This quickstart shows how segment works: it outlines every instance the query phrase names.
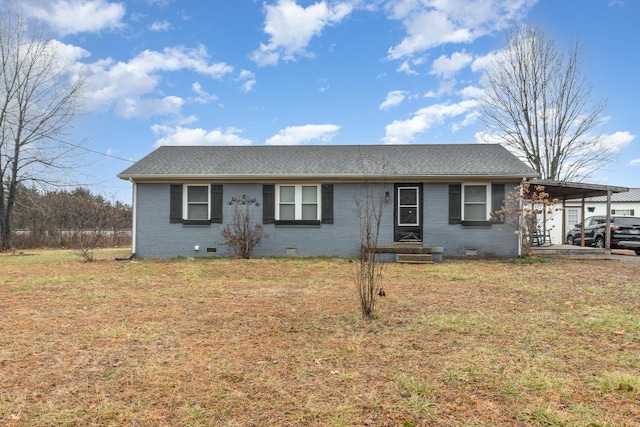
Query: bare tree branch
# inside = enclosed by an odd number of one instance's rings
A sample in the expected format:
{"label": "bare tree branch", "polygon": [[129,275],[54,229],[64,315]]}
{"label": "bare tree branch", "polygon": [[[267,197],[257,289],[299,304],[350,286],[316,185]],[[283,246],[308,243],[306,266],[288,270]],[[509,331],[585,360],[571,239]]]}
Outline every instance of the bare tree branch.
{"label": "bare tree branch", "polygon": [[521,26],[507,33],[507,44],[503,51],[493,60],[491,66],[484,76],[485,92],[480,101],[480,109],[488,137],[494,138],[540,173],[543,179],[574,181],[584,180],[596,170],[613,160],[616,155],[603,146],[603,135],[593,133],[602,121],[602,114],[606,105],[606,100],[592,100],[592,90],[585,77],[579,57],[579,47],[577,43],[570,49],[567,55],[559,52],[554,43],[542,30],[534,26]]}

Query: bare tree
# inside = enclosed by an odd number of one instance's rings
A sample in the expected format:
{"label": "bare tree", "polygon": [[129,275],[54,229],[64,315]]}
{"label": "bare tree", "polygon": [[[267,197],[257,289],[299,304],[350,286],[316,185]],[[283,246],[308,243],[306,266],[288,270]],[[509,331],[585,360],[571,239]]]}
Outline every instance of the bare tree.
{"label": "bare tree", "polygon": [[493,60],[484,77],[485,93],[480,99],[481,120],[486,127],[486,139],[495,139],[525,161],[545,179],[573,181],[583,181],[594,171],[613,160],[615,154],[604,146],[603,135],[593,133],[601,122],[606,100],[592,100],[592,87],[587,83],[579,57],[578,42],[565,54],[559,51],[554,42],[538,27],[525,25],[508,32],[506,47]]}
{"label": "bare tree", "polygon": [[7,13],[0,20],[0,250],[11,249],[11,223],[18,184],[28,181],[47,181],[54,169],[62,167],[74,147],[65,140],[65,132],[79,111],[79,103],[84,80],[70,75],[69,68],[58,55],[56,42],[45,37],[44,27],[40,24],[29,27],[19,14]]}

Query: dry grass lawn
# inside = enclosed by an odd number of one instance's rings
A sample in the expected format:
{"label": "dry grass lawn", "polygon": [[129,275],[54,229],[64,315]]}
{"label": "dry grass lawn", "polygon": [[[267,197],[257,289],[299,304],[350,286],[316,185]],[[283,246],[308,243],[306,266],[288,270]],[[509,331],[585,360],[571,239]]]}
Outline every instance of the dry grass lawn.
{"label": "dry grass lawn", "polygon": [[7,426],[550,426],[640,426],[640,263],[559,260],[530,264],[511,261],[452,261],[431,265],[384,265],[385,296],[379,303],[379,319],[369,322],[361,319],[353,278],[355,264],[343,259],[171,260],[113,261],[128,252],[109,250],[99,253],[97,262],[85,262],[74,252],[42,251],[20,255],[0,255],[0,424]]}

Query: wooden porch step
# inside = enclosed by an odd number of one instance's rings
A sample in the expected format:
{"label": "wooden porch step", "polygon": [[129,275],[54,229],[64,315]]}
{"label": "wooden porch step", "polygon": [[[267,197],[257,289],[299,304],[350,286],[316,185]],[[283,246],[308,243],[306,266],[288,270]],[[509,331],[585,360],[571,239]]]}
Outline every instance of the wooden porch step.
{"label": "wooden porch step", "polygon": [[396,258],[397,263],[425,264],[433,264],[434,262],[431,254],[423,253],[397,253]]}
{"label": "wooden porch step", "polygon": [[374,248],[373,251],[379,253],[407,254],[430,254],[432,248],[423,246],[422,243],[396,243],[392,245],[380,245]]}

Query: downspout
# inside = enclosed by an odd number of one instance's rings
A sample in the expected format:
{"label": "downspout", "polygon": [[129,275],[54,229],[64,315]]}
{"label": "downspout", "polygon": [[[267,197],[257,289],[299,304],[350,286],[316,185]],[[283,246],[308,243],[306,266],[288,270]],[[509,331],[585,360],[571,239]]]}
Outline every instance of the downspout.
{"label": "downspout", "polygon": [[524,204],[523,200],[524,194],[524,183],[526,182],[526,178],[523,177],[521,181],[518,200],[519,206],[519,211],[521,212],[520,216],[517,221],[518,233],[518,246],[517,251],[518,257],[522,257],[523,239],[524,238],[523,233],[523,227],[521,227],[522,215],[524,214],[523,209]]}
{"label": "downspout", "polygon": [[133,258],[136,252],[137,234],[137,185],[133,178],[129,178],[130,182],[131,182],[133,187],[132,196],[132,250],[131,257]]}

